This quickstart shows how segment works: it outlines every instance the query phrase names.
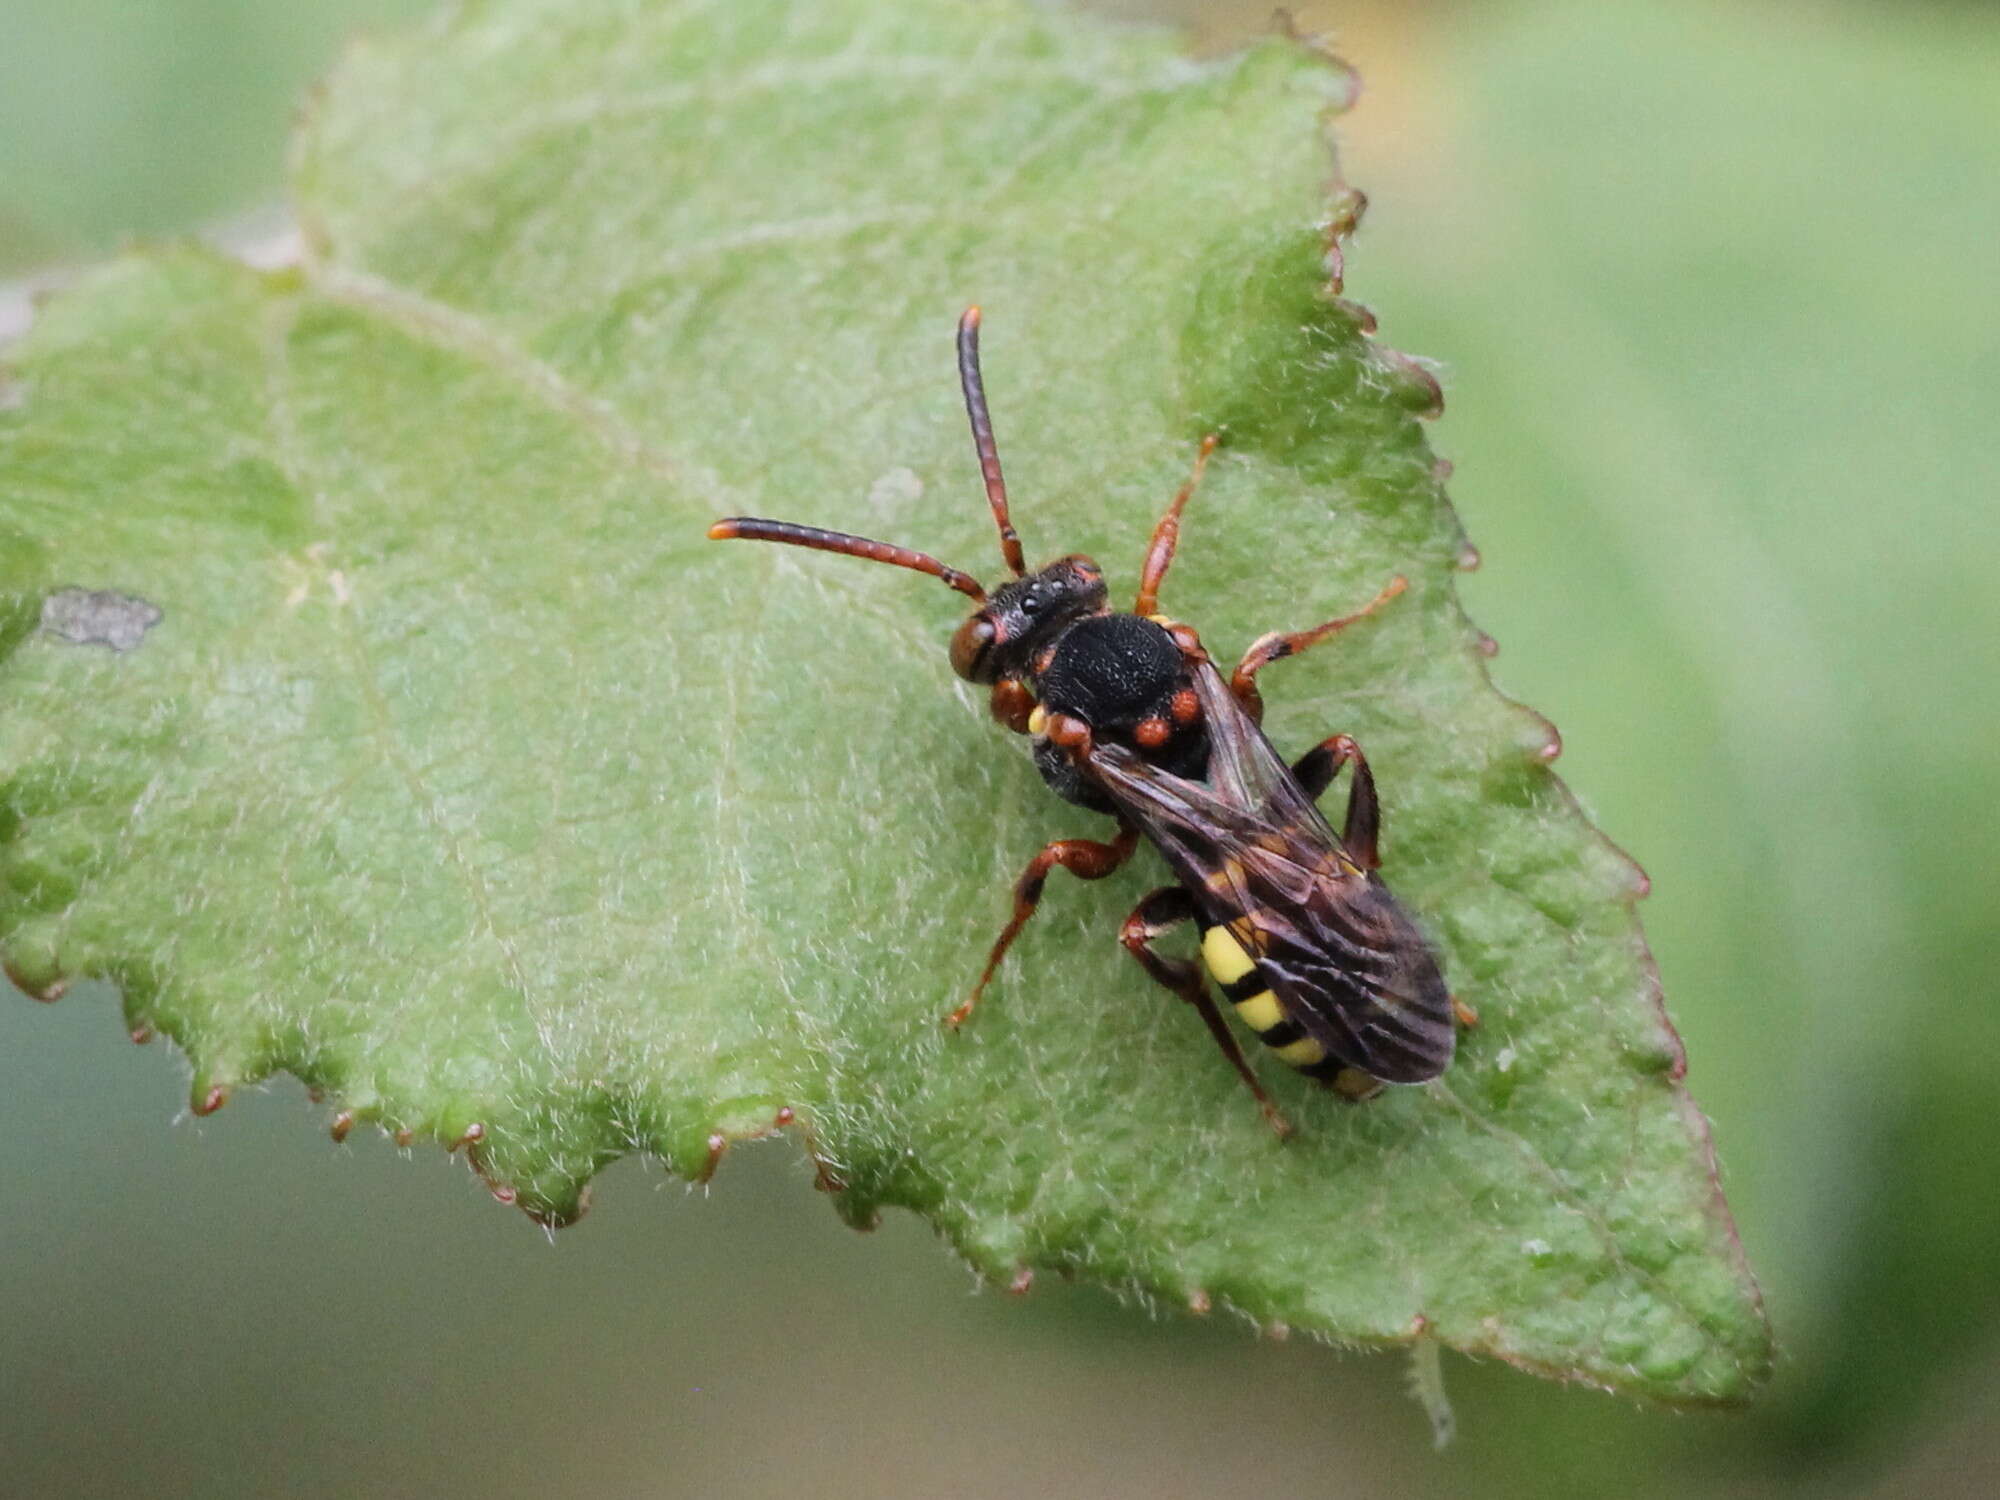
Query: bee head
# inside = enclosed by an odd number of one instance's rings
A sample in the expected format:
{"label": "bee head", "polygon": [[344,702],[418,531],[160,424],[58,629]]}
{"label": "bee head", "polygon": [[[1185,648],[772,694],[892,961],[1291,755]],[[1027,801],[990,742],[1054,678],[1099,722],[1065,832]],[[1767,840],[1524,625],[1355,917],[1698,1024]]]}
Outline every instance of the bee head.
{"label": "bee head", "polygon": [[1036,572],[1003,584],[956,630],[949,650],[954,671],[969,681],[991,685],[1004,677],[1028,678],[1034,657],[1077,621],[1106,612],[1108,595],[1101,571],[1090,558],[1072,554]]}

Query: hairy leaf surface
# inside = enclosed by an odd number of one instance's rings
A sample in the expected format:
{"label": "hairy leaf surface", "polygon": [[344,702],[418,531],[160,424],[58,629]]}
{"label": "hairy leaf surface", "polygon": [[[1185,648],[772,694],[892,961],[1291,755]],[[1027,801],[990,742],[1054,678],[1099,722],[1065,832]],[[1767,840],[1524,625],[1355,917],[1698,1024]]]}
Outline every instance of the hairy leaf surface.
{"label": "hairy leaf surface", "polygon": [[[0,942],[27,988],[98,974],[122,985],[128,1017],[187,1048],[198,1109],[280,1068],[325,1091],[338,1116],[467,1146],[498,1190],[550,1221],[572,1218],[595,1171],[632,1150],[704,1174],[725,1141],[796,1123],[851,1220],[911,1207],[995,1280],[1041,1266],[1362,1343],[1421,1338],[1675,1401],[1740,1399],[1764,1373],[1769,1347],[1632,909],[1644,877],[1590,828],[1550,770],[1553,731],[1494,692],[1451,579],[1469,555],[1420,427],[1438,388],[1338,294],[1338,248],[1358,201],[1335,181],[1322,128],[1350,81],[1290,41],[1197,66],[1168,38],[995,3],[487,4],[350,58],[304,126],[295,173],[306,260],[277,275],[175,249],[129,257],[44,310],[1,402]],[[943,657],[962,600],[916,575],[702,536],[714,515],[755,512],[893,538],[990,578],[1000,571],[950,364],[952,320],[972,300],[986,307],[987,383],[1030,554],[1089,550],[1129,589],[1151,524],[1210,428],[1227,440],[1190,514],[1166,602],[1226,657],[1261,633],[1349,612],[1399,572],[1412,588],[1379,618],[1264,678],[1275,739],[1293,752],[1340,728],[1365,744],[1384,792],[1388,876],[1438,940],[1456,990],[1484,1017],[1445,1080],[1352,1108],[1269,1063],[1262,1071],[1303,1135],[1278,1144],[1192,1014],[1151,985],[1112,941],[1118,919],[1164,871],[1153,858],[1101,886],[1061,878],[965,1034],[942,1032],[1005,912],[1005,886],[1042,840],[1104,826],[1055,802]]]}

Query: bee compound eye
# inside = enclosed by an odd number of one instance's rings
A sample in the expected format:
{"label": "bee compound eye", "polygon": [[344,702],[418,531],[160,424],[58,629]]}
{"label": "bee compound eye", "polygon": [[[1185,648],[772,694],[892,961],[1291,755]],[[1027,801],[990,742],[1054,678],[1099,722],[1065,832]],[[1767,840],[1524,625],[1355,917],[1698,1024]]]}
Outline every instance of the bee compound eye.
{"label": "bee compound eye", "polygon": [[987,660],[999,634],[991,618],[982,612],[973,615],[964,621],[954,634],[950,648],[950,658],[954,671],[961,677],[971,681],[993,681],[996,675],[991,672]]}

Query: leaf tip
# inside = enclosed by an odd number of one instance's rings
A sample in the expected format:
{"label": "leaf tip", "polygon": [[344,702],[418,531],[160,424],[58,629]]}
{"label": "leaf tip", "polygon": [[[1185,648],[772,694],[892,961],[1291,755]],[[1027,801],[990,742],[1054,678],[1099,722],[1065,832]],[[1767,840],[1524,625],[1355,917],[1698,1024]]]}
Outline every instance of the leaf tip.
{"label": "leaf tip", "polygon": [[713,1177],[728,1149],[729,1140],[726,1134],[717,1129],[708,1136],[705,1141],[706,1161],[694,1180],[705,1183]]}
{"label": "leaf tip", "polygon": [[8,981],[24,995],[31,999],[44,1004],[52,1004],[60,1000],[68,993],[70,982],[67,978],[51,973],[37,972],[24,965],[17,965],[11,960],[0,966]]}
{"label": "leaf tip", "polygon": [[[1345,243],[1355,233],[1367,207],[1366,194],[1342,182],[1333,189],[1322,224],[1323,243],[1322,268],[1326,282],[1326,290],[1337,303],[1344,288],[1345,270]],[[1365,334],[1372,335],[1376,330],[1376,320],[1371,310],[1358,303],[1340,303],[1353,315]]]}
{"label": "leaf tip", "polygon": [[1326,109],[1329,115],[1343,114],[1353,109],[1361,97],[1364,82],[1357,68],[1340,55],[1330,33],[1302,29],[1294,13],[1286,6],[1274,9],[1271,18],[1271,30],[1323,67],[1327,76]]}
{"label": "leaf tip", "polygon": [[519,1205],[526,1216],[551,1235],[558,1229],[570,1227],[589,1212],[593,1196],[591,1184],[585,1183],[580,1185],[574,1195],[565,1201],[521,1200]]}
{"label": "leaf tip", "polygon": [[1516,703],[1512,706],[1518,715],[1519,728],[1515,740],[1519,752],[1533,765],[1549,766],[1559,758],[1563,749],[1562,735],[1550,719],[1524,705]]}
{"label": "leaf tip", "polygon": [[1421,420],[1429,421],[1441,417],[1445,409],[1445,398],[1438,375],[1425,361],[1396,349],[1377,345],[1386,366],[1390,393],[1400,405]]}
{"label": "leaf tip", "polygon": [[454,1153],[463,1148],[471,1148],[485,1139],[486,1129],[482,1122],[472,1120],[448,1140],[447,1151]]}
{"label": "leaf tip", "polygon": [[1356,333],[1365,338],[1374,338],[1379,332],[1379,322],[1372,308],[1365,304],[1335,295],[1331,300],[1331,305],[1335,311],[1347,318]]}

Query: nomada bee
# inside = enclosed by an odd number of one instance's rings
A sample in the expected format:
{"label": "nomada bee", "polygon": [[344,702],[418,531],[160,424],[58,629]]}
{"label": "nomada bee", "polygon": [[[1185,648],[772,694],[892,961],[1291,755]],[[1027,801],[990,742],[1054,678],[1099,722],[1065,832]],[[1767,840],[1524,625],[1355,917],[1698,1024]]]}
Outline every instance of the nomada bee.
{"label": "nomada bee", "polygon": [[[1285,1063],[1352,1100],[1439,1076],[1453,1059],[1455,1007],[1431,947],[1377,875],[1380,816],[1373,776],[1358,744],[1335,733],[1288,767],[1262,732],[1258,671],[1372,615],[1407,586],[1396,576],[1362,609],[1303,631],[1261,636],[1225,680],[1191,628],[1158,612],[1158,592],[1177,549],[1180,519],[1218,440],[1203,439],[1191,474],[1153,530],[1132,612],[1113,612],[1100,568],[1074,553],[1029,574],[1010,513],[978,364],[979,311],[970,307],[958,324],[958,360],[966,409],[1010,580],[989,593],[972,577],[914,549],[788,522],[742,517],[717,521],[709,537],[779,542],[864,558],[935,576],[978,605],[952,636],[949,660],[962,679],[989,686],[992,717],[1028,737],[1042,779],[1064,800],[1119,820],[1112,840],[1056,839],[1036,854],[1015,886],[1013,909],[969,998],[945,1019],[954,1029],[967,1019],[1041,898],[1048,873],[1058,865],[1084,880],[1102,879],[1124,866],[1144,837],[1163,855],[1178,882],[1149,893],[1122,925],[1121,943],[1154,980],[1192,1004],[1281,1137],[1292,1128],[1264,1091],[1193,961],[1160,954],[1154,942],[1184,922],[1199,924],[1203,963],[1239,1016]],[[1337,836],[1315,805],[1343,766],[1353,767],[1344,822]]]}

